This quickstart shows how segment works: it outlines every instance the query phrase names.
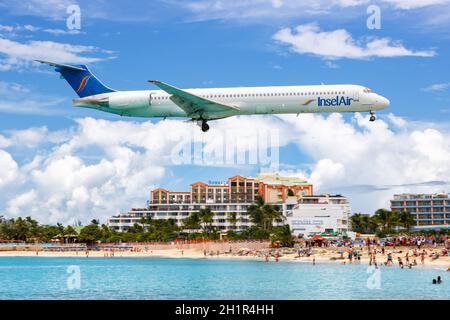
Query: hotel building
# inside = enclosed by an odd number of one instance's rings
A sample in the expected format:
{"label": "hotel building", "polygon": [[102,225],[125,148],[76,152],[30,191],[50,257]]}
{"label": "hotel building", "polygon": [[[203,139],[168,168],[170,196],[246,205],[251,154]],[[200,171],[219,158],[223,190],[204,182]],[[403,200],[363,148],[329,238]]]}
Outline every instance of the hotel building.
{"label": "hotel building", "polygon": [[286,220],[295,236],[299,236],[309,237],[318,234],[324,234],[339,236],[347,235],[347,232],[350,231],[350,215],[351,211],[349,203],[345,197],[338,195],[321,195],[319,196],[306,196],[298,200],[298,202],[292,209],[287,211]]}
{"label": "hotel building", "polygon": [[450,228],[450,194],[396,194],[391,201],[391,211],[399,213],[405,211],[409,211],[413,216],[415,220],[415,225],[414,229],[438,228],[442,227],[446,228]]}
{"label": "hotel building", "polygon": [[[136,223],[140,223],[141,218],[148,217],[155,219],[174,219],[179,227],[183,226],[183,220],[193,212],[209,207],[214,214],[213,225],[223,233],[230,230],[239,231],[244,230],[252,225],[247,213],[247,208],[254,203],[258,196],[262,197],[266,203],[278,206],[284,215],[295,205],[300,198],[313,195],[313,188],[311,184],[301,179],[293,177],[285,177],[272,173],[261,173],[255,178],[236,176],[230,178],[225,182],[197,182],[190,185],[190,190],[185,192],[172,191],[161,188],[150,190],[150,199],[147,208],[133,208],[128,212],[119,214],[108,219],[108,226],[117,231],[125,231]],[[230,213],[236,213],[236,220],[230,217]]]}

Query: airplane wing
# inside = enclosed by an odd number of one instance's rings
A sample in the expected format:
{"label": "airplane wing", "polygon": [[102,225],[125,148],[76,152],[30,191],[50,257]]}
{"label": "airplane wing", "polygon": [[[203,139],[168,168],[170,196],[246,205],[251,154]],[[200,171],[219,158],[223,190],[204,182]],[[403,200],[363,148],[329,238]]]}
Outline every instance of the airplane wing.
{"label": "airplane wing", "polygon": [[149,82],[154,84],[166,92],[171,95],[169,100],[171,100],[186,112],[189,117],[196,118],[202,118],[205,114],[209,118],[213,118],[215,113],[222,113],[227,111],[240,110],[237,106],[230,105],[204,98],[172,86],[163,82],[155,80],[149,80]]}

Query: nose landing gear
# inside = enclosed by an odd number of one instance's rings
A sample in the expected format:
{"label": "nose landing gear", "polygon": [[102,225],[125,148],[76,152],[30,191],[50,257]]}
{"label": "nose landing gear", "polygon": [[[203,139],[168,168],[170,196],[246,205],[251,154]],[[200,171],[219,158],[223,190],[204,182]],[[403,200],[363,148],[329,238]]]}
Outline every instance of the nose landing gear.
{"label": "nose landing gear", "polygon": [[372,111],[370,111],[370,115],[371,115],[369,120],[370,122],[374,122],[376,119],[375,113]]}

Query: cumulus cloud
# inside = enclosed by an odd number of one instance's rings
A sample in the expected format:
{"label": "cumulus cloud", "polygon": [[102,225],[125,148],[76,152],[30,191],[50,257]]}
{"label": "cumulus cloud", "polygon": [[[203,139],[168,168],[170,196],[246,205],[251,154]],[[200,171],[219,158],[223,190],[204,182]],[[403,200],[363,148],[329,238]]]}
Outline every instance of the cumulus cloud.
{"label": "cumulus cloud", "polygon": [[[172,157],[172,150],[180,141],[189,136],[188,142],[201,143],[206,153],[217,148],[217,142],[227,134],[225,138],[244,140],[245,150],[255,148],[250,142],[256,131],[252,126],[256,125],[264,128],[280,121],[269,117],[244,117],[239,121],[228,119],[217,123],[210,131],[206,139],[195,124],[178,121],[162,121],[155,124],[148,122],[138,123],[130,121],[111,121],[88,118],[78,119],[73,129],[61,131],[51,131],[44,127],[5,132],[0,138],[0,146],[4,149],[1,162],[5,168],[14,168],[9,175],[1,176],[0,202],[6,204],[4,210],[7,215],[32,215],[44,222],[73,222],[79,220],[86,222],[93,218],[99,218],[104,221],[109,216],[136,206],[144,206],[148,197],[149,189],[163,181],[169,167],[175,164]],[[31,149],[26,152],[31,155],[31,160],[18,166],[11,155],[18,146]]]}
{"label": "cumulus cloud", "polygon": [[[313,115],[304,115],[298,118],[284,117],[285,121],[291,125],[295,133],[295,142],[300,150],[310,156],[312,160],[311,169],[300,173],[313,181],[317,192],[332,192],[343,193],[349,196],[355,210],[372,212],[378,207],[388,206],[388,201],[394,192],[439,192],[445,190],[445,186],[426,183],[418,186],[418,183],[434,181],[447,181],[450,174],[450,130],[434,128],[429,124],[424,126],[415,124],[390,114],[384,121],[379,119],[374,123],[369,123],[367,118],[357,113],[351,122],[346,122],[340,114],[333,114],[328,117]],[[360,187],[373,186],[368,190]],[[450,183],[445,182],[448,188]]]}
{"label": "cumulus cloud", "polygon": [[373,38],[362,41],[356,41],[348,31],[344,29],[339,29],[331,31],[322,31],[317,24],[307,24],[297,26],[294,30],[290,28],[285,28],[278,31],[273,37],[276,41],[289,47],[292,52],[303,54],[312,54],[327,59],[340,59],[344,58],[355,59],[366,59],[376,57],[402,57],[406,56],[425,57],[432,57],[436,54],[433,50],[423,51],[415,51],[404,47],[401,43],[392,41],[386,38]]}
{"label": "cumulus cloud", "polygon": [[[17,176],[18,165],[17,164],[9,153],[4,151],[5,150],[0,150],[0,167],[2,168],[0,171],[0,188],[7,185],[12,182],[14,181],[14,180]],[[1,142],[1,136],[0,138],[0,144]]]}
{"label": "cumulus cloud", "polygon": [[[413,123],[391,114],[373,123],[369,122],[367,117],[357,114],[348,121],[340,114],[332,114],[328,116],[306,114],[299,117],[292,116],[270,117],[239,117],[214,122],[208,134],[200,134],[197,125],[174,120],[157,122],[110,121],[86,118],[76,120],[74,127],[63,132],[51,131],[46,128],[30,128],[22,131],[6,132],[0,135],[0,165],[8,170],[0,171],[0,202],[5,206],[1,209],[7,216],[32,215],[44,222],[64,222],[69,223],[79,220],[86,222],[93,218],[101,218],[104,222],[107,217],[135,206],[144,206],[151,188],[167,182],[172,166],[177,165],[171,157],[174,146],[187,136],[204,144],[204,151],[208,152],[222,143],[220,137],[233,133],[243,141],[246,149],[251,151],[253,138],[257,132],[256,128],[278,129],[280,139],[276,142],[279,147],[294,146],[306,156],[303,162],[283,173],[304,177],[312,182],[317,193],[330,192],[343,194],[349,197],[355,211],[371,212],[386,205],[394,192],[442,191],[448,183],[446,177],[450,176],[450,133],[447,127]],[[13,146],[18,144],[30,148],[31,159],[19,164],[14,158]],[[215,164],[199,163],[207,170],[211,170],[213,180]],[[242,167],[235,163],[229,166],[238,175]]]}

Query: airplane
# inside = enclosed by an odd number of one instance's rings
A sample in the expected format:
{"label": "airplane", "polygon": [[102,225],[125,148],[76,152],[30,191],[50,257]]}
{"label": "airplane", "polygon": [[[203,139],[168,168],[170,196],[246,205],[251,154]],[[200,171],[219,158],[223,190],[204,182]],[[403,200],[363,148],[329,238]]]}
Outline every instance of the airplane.
{"label": "airplane", "polygon": [[118,91],[106,86],[91,73],[87,66],[61,64],[40,60],[35,61],[52,66],[70,85],[80,98],[73,100],[74,106],[94,109],[123,116],[136,117],[161,118],[174,117],[189,118],[200,126],[203,132],[207,132],[209,128],[208,121],[216,120],[239,115],[270,114],[292,114],[330,112],[370,112],[370,121],[376,121],[375,111],[384,109],[390,105],[390,101],[384,97],[363,86],[357,85],[329,85],[295,86],[242,87],[228,88],[181,89],[166,83],[156,80],[147,81],[162,90]]}

